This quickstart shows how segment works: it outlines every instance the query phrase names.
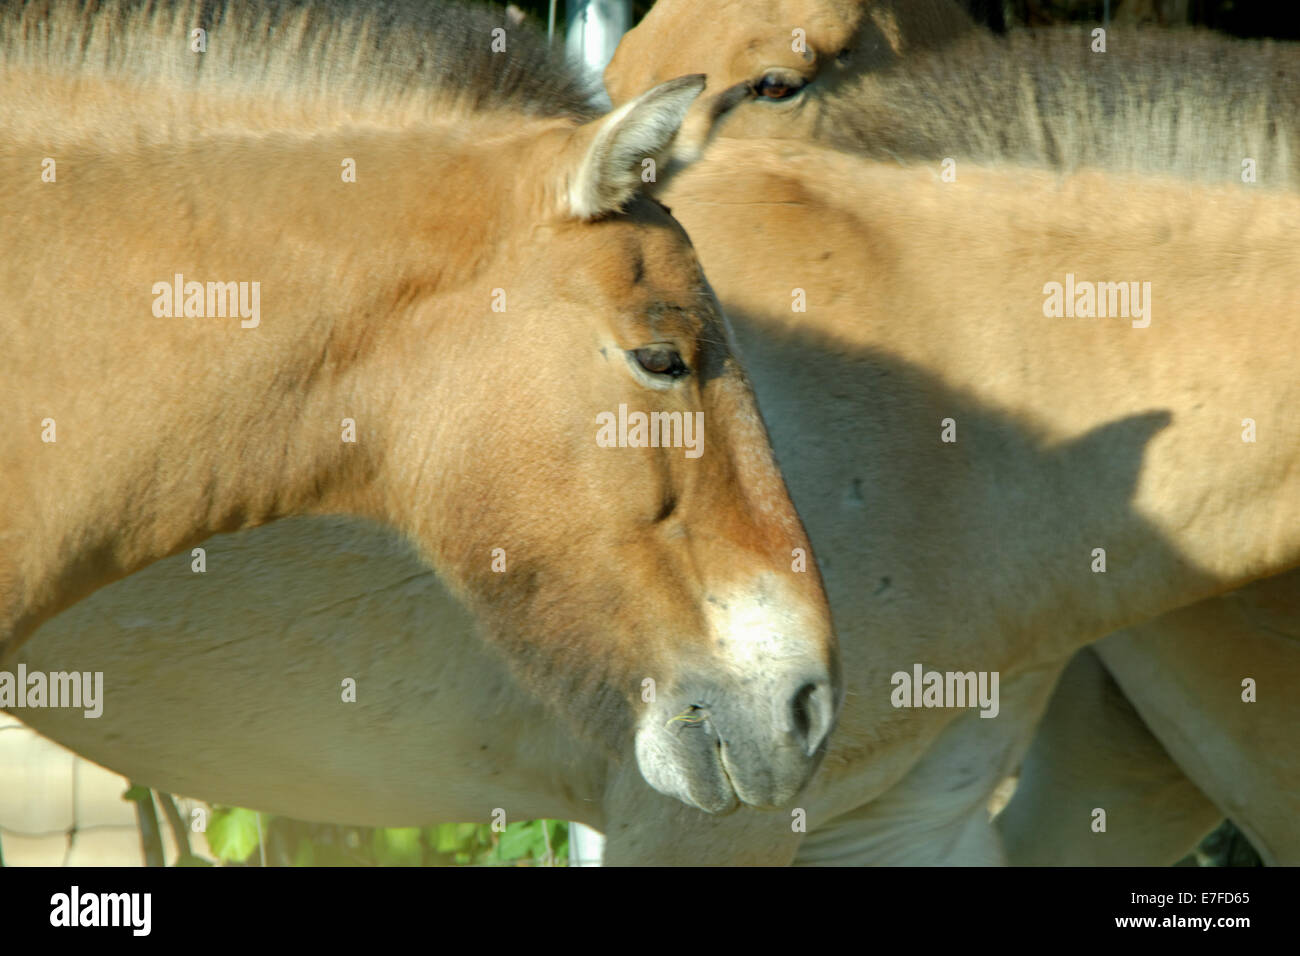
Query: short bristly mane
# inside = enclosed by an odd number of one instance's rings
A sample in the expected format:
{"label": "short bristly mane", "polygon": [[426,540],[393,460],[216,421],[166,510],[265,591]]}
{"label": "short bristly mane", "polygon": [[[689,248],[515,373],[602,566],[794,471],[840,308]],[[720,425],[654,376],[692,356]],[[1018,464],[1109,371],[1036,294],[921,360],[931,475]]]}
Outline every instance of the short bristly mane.
{"label": "short bristly mane", "polygon": [[[41,130],[58,135],[94,127],[113,134],[176,136],[182,129],[243,124],[251,129],[326,126],[351,121],[388,127],[455,120],[489,113],[582,118],[593,116],[590,85],[577,77],[532,29],[510,26],[501,10],[412,0],[56,0],[0,1],[0,123],[12,133]],[[206,52],[191,50],[193,30],[206,30]],[[494,29],[504,29],[505,51],[493,52]]]}
{"label": "short bristly mane", "polygon": [[1106,53],[1092,52],[1090,32],[1074,27],[997,36],[975,33],[938,52],[907,56],[894,67],[869,74],[828,98],[815,126],[817,139],[877,159],[911,164],[952,159],[980,163],[1012,163],[1066,170],[1090,166],[1209,182],[1239,181],[1243,159],[1255,159],[1259,184],[1276,188],[1300,189],[1300,45],[1237,40],[1199,31],[1109,32]]}

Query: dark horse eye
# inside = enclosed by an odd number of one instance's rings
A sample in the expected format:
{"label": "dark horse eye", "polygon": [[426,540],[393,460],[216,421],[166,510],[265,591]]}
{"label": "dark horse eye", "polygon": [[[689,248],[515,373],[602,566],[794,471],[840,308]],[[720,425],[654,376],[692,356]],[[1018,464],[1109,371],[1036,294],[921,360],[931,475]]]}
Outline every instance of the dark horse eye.
{"label": "dark horse eye", "polygon": [[778,100],[788,98],[801,90],[804,84],[776,74],[767,74],[755,85],[755,91],[760,97]]}
{"label": "dark horse eye", "polygon": [[657,375],[663,375],[677,377],[686,373],[687,369],[679,353],[674,349],[667,347],[658,346],[634,350],[634,355],[639,365],[647,372]]}

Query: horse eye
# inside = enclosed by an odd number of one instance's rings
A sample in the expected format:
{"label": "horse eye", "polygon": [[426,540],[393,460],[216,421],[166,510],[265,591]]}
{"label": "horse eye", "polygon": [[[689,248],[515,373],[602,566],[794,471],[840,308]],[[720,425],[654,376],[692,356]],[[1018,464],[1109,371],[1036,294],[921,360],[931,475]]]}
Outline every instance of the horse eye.
{"label": "horse eye", "polygon": [[846,47],[838,53],[836,58],[838,63],[842,65],[847,63],[851,58],[853,53],[852,49]]}
{"label": "horse eye", "polygon": [[755,92],[761,97],[776,100],[788,98],[799,92],[804,87],[802,82],[792,82],[789,78],[774,74],[767,74],[755,85]]}
{"label": "horse eye", "polygon": [[638,363],[646,372],[656,375],[670,376],[675,378],[685,374],[688,370],[679,353],[674,349],[667,347],[657,346],[635,350],[634,355]]}

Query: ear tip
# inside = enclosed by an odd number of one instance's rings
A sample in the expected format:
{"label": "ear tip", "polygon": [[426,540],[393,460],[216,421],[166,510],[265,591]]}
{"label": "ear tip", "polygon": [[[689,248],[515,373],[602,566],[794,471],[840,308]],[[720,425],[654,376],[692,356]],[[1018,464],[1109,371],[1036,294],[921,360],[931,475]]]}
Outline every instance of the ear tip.
{"label": "ear tip", "polygon": [[724,91],[716,97],[714,105],[715,115],[719,117],[744,101],[754,96],[754,88],[750,81],[746,80],[735,84]]}
{"label": "ear tip", "polygon": [[666,92],[673,92],[690,89],[694,90],[697,94],[705,88],[707,81],[707,74],[698,73],[681,76],[666,82],[658,88]]}

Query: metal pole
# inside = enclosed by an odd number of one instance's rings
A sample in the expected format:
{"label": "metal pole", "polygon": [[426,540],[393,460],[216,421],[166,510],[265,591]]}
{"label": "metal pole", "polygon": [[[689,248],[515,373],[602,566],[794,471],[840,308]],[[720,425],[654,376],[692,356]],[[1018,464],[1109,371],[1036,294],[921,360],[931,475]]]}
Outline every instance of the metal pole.
{"label": "metal pole", "polygon": [[135,803],[136,815],[145,867],[165,867],[165,860],[160,829],[151,789],[132,783],[124,796]]}
{"label": "metal pole", "polygon": [[586,69],[599,81],[604,69],[608,64],[622,36],[631,26],[632,17],[631,0],[566,0],[566,52],[570,60]]}

